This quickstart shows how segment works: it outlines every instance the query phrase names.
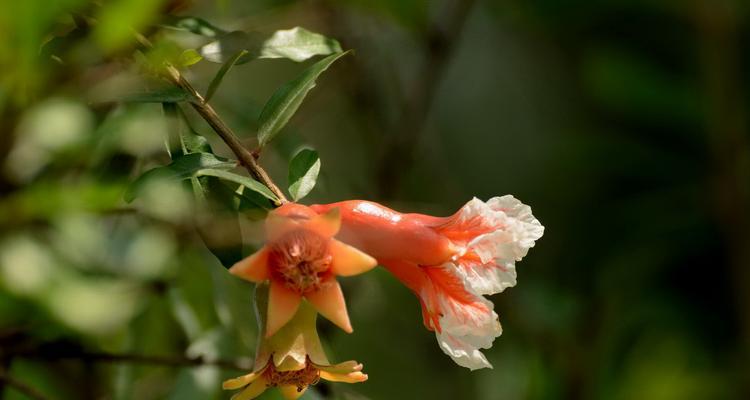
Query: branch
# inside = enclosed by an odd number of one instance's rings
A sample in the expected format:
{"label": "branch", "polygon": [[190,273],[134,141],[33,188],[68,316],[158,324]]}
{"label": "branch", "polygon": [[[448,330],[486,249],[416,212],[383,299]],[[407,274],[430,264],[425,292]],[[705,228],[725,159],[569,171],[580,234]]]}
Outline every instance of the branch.
{"label": "branch", "polygon": [[14,389],[20,393],[32,399],[37,400],[48,400],[47,397],[36,389],[22,382],[17,380],[6,373],[0,370],[0,382],[4,383],[6,386]]}
{"label": "branch", "polygon": [[[175,85],[184,90],[192,96],[191,105],[196,111],[211,127],[220,137],[234,153],[242,165],[246,168],[250,175],[262,183],[270,189],[279,200],[281,204],[288,202],[287,198],[257,161],[257,153],[253,153],[243,146],[239,139],[227,125],[223,122],[211,105],[207,103],[205,99],[185,78],[177,68],[171,65],[167,64],[165,69],[167,78]],[[141,34],[135,33],[137,40],[144,46],[148,48],[152,47],[150,41]]]}
{"label": "branch", "polygon": [[248,370],[252,368],[252,362],[245,360],[212,359],[201,356],[195,357],[173,356],[155,356],[135,354],[118,354],[99,352],[55,351],[50,352],[34,351],[25,352],[12,353],[13,357],[17,357],[41,360],[53,360],[76,359],[91,362],[114,363],[125,363],[146,364],[173,367],[185,367],[214,366],[222,368],[243,371]]}
{"label": "branch", "polygon": [[414,164],[415,150],[423,134],[425,122],[437,88],[456,48],[465,24],[475,0],[447,0],[441,12],[442,17],[433,22],[426,33],[424,40],[427,53],[423,69],[401,108],[401,113],[386,146],[386,152],[382,157],[378,179],[379,195],[386,200],[393,197],[399,188],[401,178],[406,170]]}

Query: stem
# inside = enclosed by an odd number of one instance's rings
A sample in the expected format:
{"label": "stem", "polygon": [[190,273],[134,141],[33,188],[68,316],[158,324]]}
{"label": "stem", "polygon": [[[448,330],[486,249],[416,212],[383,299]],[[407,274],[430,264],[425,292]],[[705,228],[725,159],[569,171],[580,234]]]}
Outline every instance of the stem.
{"label": "stem", "polygon": [[[14,357],[47,360],[78,359],[84,361],[114,363],[126,363],[145,364],[176,367],[205,366],[214,366],[228,369],[244,371],[252,368],[252,362],[247,362],[240,360],[208,359],[201,356],[197,357],[169,356],[154,356],[134,354],[120,354],[89,352],[71,352],[67,351],[57,352],[35,352],[21,352],[13,354]],[[8,377],[0,375],[0,382]]]}
{"label": "stem", "polygon": [[23,382],[17,380],[9,375],[5,372],[0,371],[0,382],[4,383],[7,387],[15,389],[18,392],[32,399],[37,400],[47,400],[47,397],[36,389],[30,386]]}
{"label": "stem", "polygon": [[[218,115],[211,105],[207,103],[205,99],[185,78],[177,68],[171,65],[167,64],[165,69],[167,78],[175,85],[184,90],[192,96],[191,105],[196,111],[211,127],[235,154],[241,164],[245,167],[252,177],[258,180],[270,189],[279,200],[280,204],[287,203],[288,199],[274,182],[263,168],[259,164],[257,160],[257,154],[251,152],[243,146],[240,140]],[[150,48],[152,43],[141,34],[135,33],[137,40],[144,46]]]}

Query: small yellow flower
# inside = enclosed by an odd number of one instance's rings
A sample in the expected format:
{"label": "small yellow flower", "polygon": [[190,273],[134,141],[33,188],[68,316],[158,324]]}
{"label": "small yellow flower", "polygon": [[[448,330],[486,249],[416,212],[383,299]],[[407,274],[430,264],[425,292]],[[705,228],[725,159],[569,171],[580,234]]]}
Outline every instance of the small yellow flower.
{"label": "small yellow flower", "polygon": [[333,382],[357,383],[367,381],[367,375],[361,372],[363,366],[354,361],[348,361],[334,365],[320,365],[313,362],[308,358],[302,369],[285,371],[278,371],[270,357],[264,366],[258,370],[249,374],[225,381],[222,385],[224,389],[230,390],[244,388],[233,396],[231,400],[246,400],[253,399],[260,395],[268,388],[277,387],[286,399],[297,399],[307,390],[308,386],[316,384],[321,378]]}
{"label": "small yellow flower", "polygon": [[[317,311],[308,301],[302,300],[294,317],[270,337],[261,336],[256,353],[254,370],[250,373],[224,382],[222,387],[227,390],[243,389],[232,397],[233,400],[246,400],[255,398],[269,388],[277,387],[286,399],[296,399],[302,395],[310,385],[316,384],[321,378],[333,382],[357,383],[367,381],[367,375],[361,372],[363,365],[353,360],[333,365],[328,360],[323,350],[316,328]],[[262,282],[256,286],[256,309],[259,325],[262,332],[268,322],[267,312],[271,285]]]}

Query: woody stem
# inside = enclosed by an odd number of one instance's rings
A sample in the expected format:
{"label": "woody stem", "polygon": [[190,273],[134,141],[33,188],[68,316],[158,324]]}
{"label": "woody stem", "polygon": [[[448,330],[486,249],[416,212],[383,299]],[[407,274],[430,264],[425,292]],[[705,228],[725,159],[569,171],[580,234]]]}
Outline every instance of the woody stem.
{"label": "woody stem", "polygon": [[[270,191],[277,197],[280,204],[287,203],[288,199],[257,161],[257,153],[250,152],[241,142],[234,132],[226,125],[213,108],[205,99],[185,78],[177,68],[170,64],[166,64],[165,68],[166,76],[173,84],[187,92],[191,97],[190,104],[196,111],[211,127],[227,145],[250,174],[254,178],[269,188]],[[150,41],[142,35],[136,33],[137,40],[145,47],[151,47]]]}

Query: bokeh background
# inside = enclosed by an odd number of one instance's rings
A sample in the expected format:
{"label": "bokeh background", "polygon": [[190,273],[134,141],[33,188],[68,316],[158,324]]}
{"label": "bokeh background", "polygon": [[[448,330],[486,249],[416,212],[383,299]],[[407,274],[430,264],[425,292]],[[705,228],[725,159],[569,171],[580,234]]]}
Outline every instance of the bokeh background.
{"label": "bokeh background", "polygon": [[[322,157],[321,179],[306,203],[358,198],[376,200],[400,210],[448,215],[473,196],[484,199],[509,192],[528,204],[546,227],[545,235],[518,266],[519,285],[492,297],[505,332],[486,353],[495,369],[472,372],[453,364],[423,327],[417,298],[384,270],[343,280],[355,334],[347,335],[321,320],[320,326],[331,359],[363,361],[370,380],[358,385],[320,384],[305,399],[750,399],[750,261],[748,109],[749,4],[740,0],[590,0],[280,1],[198,0],[187,2],[120,0],[93,3],[80,0],[0,1],[0,399],[221,399],[220,380],[240,374],[232,365],[250,365],[257,331],[251,306],[252,286],[229,275],[194,231],[190,193],[172,185],[156,188],[132,204],[121,199],[128,182],[146,169],[169,162],[162,143],[168,127],[159,105],[116,102],[123,92],[152,87],[155,79],[138,67],[129,28],[149,33],[168,15],[195,15],[225,29],[265,32],[300,26],[338,39],[344,48],[357,51],[331,67],[276,142],[260,160],[284,187],[289,157],[303,145],[317,149]],[[212,102],[224,120],[253,147],[257,115],[274,90],[311,63],[261,59],[232,69]],[[188,68],[185,75],[202,91],[220,66],[204,60]],[[255,213],[241,217],[246,253],[258,246],[263,235]],[[203,121],[190,114],[195,129],[208,137],[217,153],[231,155]],[[170,38],[184,48],[202,46],[207,38],[173,31]],[[239,242],[239,236],[219,222],[212,228],[218,236]],[[99,23],[80,27],[80,14]],[[188,357],[209,365],[183,365]]]}

